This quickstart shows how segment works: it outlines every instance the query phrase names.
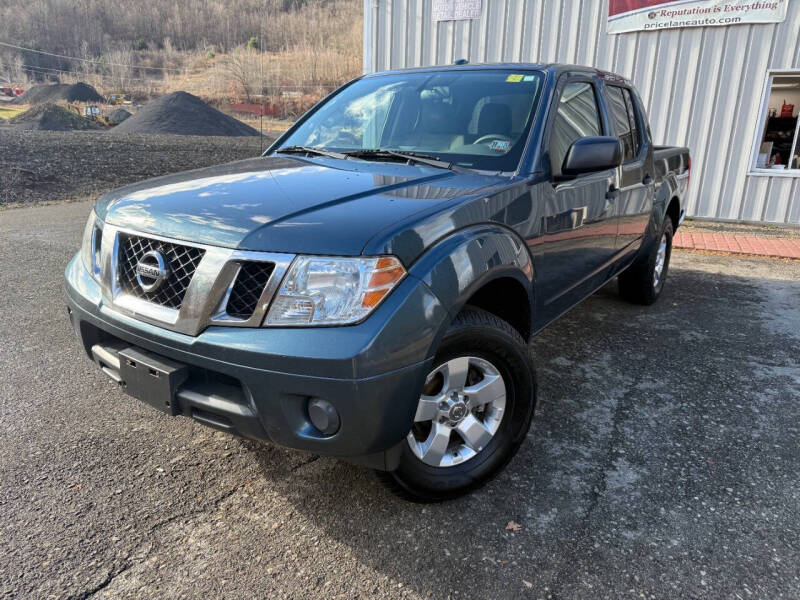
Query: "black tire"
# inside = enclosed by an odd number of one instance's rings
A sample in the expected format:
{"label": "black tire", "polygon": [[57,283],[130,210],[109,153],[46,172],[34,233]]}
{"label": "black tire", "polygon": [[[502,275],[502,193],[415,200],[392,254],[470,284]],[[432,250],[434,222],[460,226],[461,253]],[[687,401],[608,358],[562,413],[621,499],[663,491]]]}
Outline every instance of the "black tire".
{"label": "black tire", "polygon": [[483,310],[467,307],[454,320],[442,341],[434,361],[434,368],[456,358],[470,356],[488,361],[502,376],[506,387],[505,407],[497,430],[487,445],[463,463],[452,466],[430,466],[416,456],[407,442],[402,442],[403,449],[398,469],[392,472],[377,472],[378,477],[392,492],[405,499],[417,502],[436,502],[451,499],[467,493],[484,484],[497,474],[513,457],[528,432],[534,411],[536,399],[536,383],[534,367],[529,348],[518,332],[505,321]]}
{"label": "black tire", "polygon": [[[644,305],[652,305],[662,293],[668,272],[672,248],[673,232],[673,225],[670,218],[666,217],[661,232],[656,242],[645,257],[641,260],[636,262],[620,275],[618,279],[619,293],[624,299],[632,303]],[[656,266],[662,242],[666,244],[664,262],[660,275],[656,276]]]}

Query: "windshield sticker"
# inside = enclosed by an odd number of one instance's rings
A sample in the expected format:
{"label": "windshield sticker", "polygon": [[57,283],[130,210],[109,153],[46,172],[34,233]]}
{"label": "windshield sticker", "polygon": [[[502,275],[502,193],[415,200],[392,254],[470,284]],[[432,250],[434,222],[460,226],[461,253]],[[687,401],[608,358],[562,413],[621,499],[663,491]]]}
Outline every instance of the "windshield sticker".
{"label": "windshield sticker", "polygon": [[510,141],[500,140],[495,140],[490,143],[489,149],[494,151],[501,152],[506,152],[510,145]]}
{"label": "windshield sticker", "polygon": [[535,80],[535,76],[533,75],[525,75],[523,79],[524,82],[530,82]]}
{"label": "windshield sticker", "polygon": [[516,83],[519,82],[523,81],[523,77],[525,77],[521,74],[511,74],[506,78],[506,82]]}

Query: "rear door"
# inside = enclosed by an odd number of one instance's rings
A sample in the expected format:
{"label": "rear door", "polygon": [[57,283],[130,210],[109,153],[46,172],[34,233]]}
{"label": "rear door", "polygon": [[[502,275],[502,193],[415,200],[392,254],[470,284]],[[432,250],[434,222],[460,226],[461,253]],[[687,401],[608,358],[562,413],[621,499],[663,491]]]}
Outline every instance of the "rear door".
{"label": "rear door", "polygon": [[644,118],[634,94],[628,86],[605,83],[604,92],[610,123],[616,136],[622,140],[625,154],[623,164],[620,169],[619,188],[620,192],[615,214],[618,225],[618,231],[615,246],[620,253],[625,254],[638,248],[651,216],[655,189],[655,178],[644,125]]}
{"label": "rear door", "polygon": [[615,217],[615,201],[616,169],[590,173],[566,179],[560,173],[564,158],[572,142],[584,137],[608,135],[608,127],[600,102],[598,79],[585,75],[563,75],[558,83],[544,139],[548,145],[545,150],[550,156],[551,184],[538,187],[539,194],[535,201],[542,220],[537,237],[528,241],[534,256],[538,292],[539,316],[549,320],[561,314],[605,282],[605,275],[614,257],[617,228]]}

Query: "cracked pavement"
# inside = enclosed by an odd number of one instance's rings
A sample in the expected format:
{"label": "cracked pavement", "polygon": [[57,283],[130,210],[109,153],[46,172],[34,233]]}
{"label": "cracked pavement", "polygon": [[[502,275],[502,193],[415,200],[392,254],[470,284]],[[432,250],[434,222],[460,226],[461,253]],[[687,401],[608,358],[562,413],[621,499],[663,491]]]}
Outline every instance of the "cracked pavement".
{"label": "cracked pavement", "polygon": [[458,501],[428,506],[405,503],[386,492],[368,471],[345,463],[233,438],[182,418],[169,418],[122,394],[80,351],[69,325],[60,289],[63,267],[78,247],[89,206],[84,203],[0,211],[0,285],[4,317],[0,322],[0,592],[2,598],[538,598],[798,598],[800,588],[800,263],[675,252],[665,293],[654,307],[625,305],[610,284],[545,331],[532,344],[539,375],[539,403],[530,436],[505,472],[483,489]]}

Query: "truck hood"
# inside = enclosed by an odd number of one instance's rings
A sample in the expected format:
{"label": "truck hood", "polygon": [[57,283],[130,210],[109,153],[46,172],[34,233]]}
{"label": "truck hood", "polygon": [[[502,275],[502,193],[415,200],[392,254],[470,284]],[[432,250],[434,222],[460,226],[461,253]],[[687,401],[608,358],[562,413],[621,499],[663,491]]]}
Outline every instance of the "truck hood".
{"label": "truck hood", "polygon": [[249,250],[317,254],[358,255],[374,234],[407,220],[413,215],[498,182],[498,177],[403,164],[286,157],[260,157],[218,166],[161,177],[120,188],[101,197],[96,204],[96,212],[102,220],[122,228],[205,244]]}

